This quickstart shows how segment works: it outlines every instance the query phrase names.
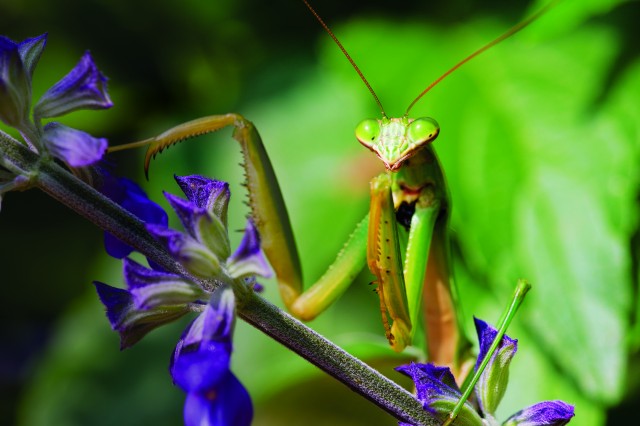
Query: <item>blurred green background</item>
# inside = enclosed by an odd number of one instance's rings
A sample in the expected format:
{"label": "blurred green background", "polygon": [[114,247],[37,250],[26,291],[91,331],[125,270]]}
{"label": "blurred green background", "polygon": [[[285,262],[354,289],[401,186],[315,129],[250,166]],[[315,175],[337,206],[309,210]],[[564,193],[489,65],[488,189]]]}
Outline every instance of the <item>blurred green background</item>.
{"label": "blurred green background", "polygon": [[[501,418],[542,399],[562,399],[576,405],[575,425],[614,424],[636,418],[640,383],[638,305],[640,110],[640,3],[612,0],[565,0],[533,25],[460,69],[434,89],[411,113],[435,117],[443,128],[436,144],[450,184],[454,207],[452,223],[456,268],[471,337],[472,314],[495,323],[519,276],[528,278],[535,286],[508,333],[521,343],[512,367],[510,387],[499,411]],[[368,207],[368,181],[381,170],[374,157],[356,142],[352,131],[361,118],[378,116],[376,105],[335,45],[299,1],[218,0],[212,1],[0,0],[0,32],[15,40],[49,32],[49,42],[33,78],[36,98],[72,68],[86,48],[109,79],[113,110],[72,114],[61,121],[119,144],[154,135],[171,126],[198,116],[235,111],[255,122],[271,156],[290,211],[308,283],[320,275]],[[180,425],[184,394],[172,385],[167,369],[170,353],[187,321],[155,331],[132,349],[119,353],[117,334],[111,331],[90,282],[96,279],[121,287],[120,263],[103,254],[101,232],[37,190],[7,195],[0,216],[1,311],[0,316],[0,425]],[[325,1],[315,4],[374,87],[390,115],[400,115],[419,92],[452,65],[544,4],[521,1]],[[235,334],[234,370],[252,394],[256,407],[255,425],[393,425],[393,419],[240,321]],[[246,210],[237,147],[227,131],[172,148],[151,165],[151,181],[143,182],[141,151],[113,156],[121,174],[140,181],[153,199],[164,204],[161,189],[178,193],[172,174],[205,174],[232,182],[231,229],[243,229]],[[370,291],[366,271],[338,303],[309,325],[398,380],[403,379],[391,369],[408,358],[395,356],[385,344],[376,295]],[[274,283],[266,282],[268,299],[277,301]]]}

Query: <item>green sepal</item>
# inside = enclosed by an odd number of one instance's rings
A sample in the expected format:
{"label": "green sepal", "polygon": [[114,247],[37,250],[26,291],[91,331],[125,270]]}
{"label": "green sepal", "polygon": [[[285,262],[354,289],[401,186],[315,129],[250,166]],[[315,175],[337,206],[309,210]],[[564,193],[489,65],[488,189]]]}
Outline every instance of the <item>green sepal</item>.
{"label": "green sepal", "polygon": [[[469,403],[465,403],[455,420],[451,424],[454,426],[485,426],[482,418]],[[429,410],[436,413],[437,417],[443,422],[447,420],[450,414],[454,409],[458,401],[457,399],[449,398],[442,398],[431,402],[429,405]]]}
{"label": "green sepal", "polygon": [[184,242],[180,250],[180,255],[182,259],[182,263],[189,271],[198,276],[204,278],[215,278],[220,276],[222,270],[221,263],[218,257],[207,247],[194,239],[189,238],[184,240]]}
{"label": "green sepal", "polygon": [[209,214],[199,216],[194,225],[195,238],[204,245],[219,259],[227,259],[230,254],[230,244],[227,229],[222,220],[214,214],[209,213]]}
{"label": "green sepal", "polygon": [[509,374],[509,366],[512,358],[515,353],[515,347],[508,345],[497,351],[492,361],[487,366],[476,387],[476,391],[480,400],[482,401],[482,406],[485,413],[494,414],[505,393],[508,384]]}

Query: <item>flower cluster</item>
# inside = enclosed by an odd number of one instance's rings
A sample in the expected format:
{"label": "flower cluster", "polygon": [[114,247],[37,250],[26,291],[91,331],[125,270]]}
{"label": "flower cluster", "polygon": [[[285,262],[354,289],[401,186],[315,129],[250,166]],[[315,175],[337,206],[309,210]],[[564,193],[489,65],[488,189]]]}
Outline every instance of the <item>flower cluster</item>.
{"label": "flower cluster", "polygon": [[[130,259],[124,259],[124,274],[127,290],[115,288],[99,282],[95,283],[100,299],[106,307],[108,318],[113,328],[120,333],[122,349],[131,346],[153,329],[191,312],[199,312],[198,316],[187,328],[176,347],[171,363],[170,371],[175,383],[187,393],[184,416],[186,425],[234,424],[248,426],[252,417],[251,401],[246,391],[230,370],[231,339],[235,318],[236,295],[253,290],[255,275],[270,276],[271,270],[260,249],[260,239],[253,223],[249,220],[243,240],[235,252],[231,253],[227,229],[227,211],[230,194],[226,183],[199,176],[188,176],[175,178],[186,195],[186,200],[170,194],[164,194],[185,228],[185,232],[176,231],[160,224],[147,224],[148,229],[186,269],[191,276],[184,276],[157,269],[149,269]],[[135,205],[145,205],[138,199]]]}
{"label": "flower cluster", "polygon": [[[5,124],[18,130],[27,146],[42,155],[56,157],[71,167],[81,167],[93,164],[102,158],[107,148],[107,140],[103,138],[96,138],[85,132],[54,122],[42,123],[42,119],[58,117],[79,109],[102,109],[109,108],[113,105],[106,91],[106,79],[97,68],[88,52],[84,54],[79,63],[64,77],[49,89],[45,93],[32,108],[32,75],[46,44],[46,34],[17,43],[4,36],[0,36],[0,120]],[[5,163],[0,163],[0,198],[4,192],[26,186],[25,177]],[[0,131],[0,135],[7,139],[12,138]]]}
{"label": "flower cluster", "polygon": [[[508,380],[508,371],[510,363],[517,350],[517,341],[504,334],[497,349],[491,356],[474,389],[476,405],[466,401],[453,424],[461,426],[493,426],[501,424],[495,419],[494,413],[505,392]],[[417,399],[423,403],[424,408],[442,421],[446,420],[460,399],[462,395],[449,368],[428,364],[411,363],[397,368],[397,370],[412,378],[416,387]],[[574,407],[561,401],[545,401],[526,408],[516,413],[503,422],[502,426],[538,426],[547,425],[560,426],[568,423],[574,415]],[[489,349],[498,334],[496,329],[482,320],[474,319],[480,344],[480,351],[476,365],[476,371],[484,359],[488,355]]]}

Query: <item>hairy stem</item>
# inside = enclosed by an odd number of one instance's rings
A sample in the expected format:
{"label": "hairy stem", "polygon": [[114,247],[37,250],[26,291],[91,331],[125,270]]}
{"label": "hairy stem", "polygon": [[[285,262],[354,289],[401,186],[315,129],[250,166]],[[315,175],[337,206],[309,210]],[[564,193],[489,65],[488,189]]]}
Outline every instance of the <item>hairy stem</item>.
{"label": "hairy stem", "polygon": [[239,316],[249,323],[343,383],[354,391],[380,407],[399,420],[415,425],[439,425],[440,423],[423,408],[421,404],[407,391],[388,379],[372,368],[315,332],[285,312],[255,294],[239,311]]}
{"label": "hairy stem", "polygon": [[[422,408],[422,404],[407,391],[358,359],[352,356],[278,308],[253,293],[238,308],[240,317],[272,338],[295,352],[398,419],[416,425],[437,425],[437,420]],[[0,155],[18,168],[29,172],[36,186],[104,230],[111,233],[169,271],[188,275],[184,270],[147,231],[143,223],[134,216],[52,161],[41,161],[39,156],[24,146],[0,138]]]}

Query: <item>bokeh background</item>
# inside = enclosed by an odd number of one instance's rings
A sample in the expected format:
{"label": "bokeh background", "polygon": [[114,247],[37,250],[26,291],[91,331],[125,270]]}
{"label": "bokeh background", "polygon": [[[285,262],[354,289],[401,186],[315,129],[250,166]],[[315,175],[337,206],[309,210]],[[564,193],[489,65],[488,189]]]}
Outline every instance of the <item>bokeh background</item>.
{"label": "bokeh background", "polygon": [[[575,425],[615,424],[639,417],[638,231],[640,136],[640,2],[608,0],[565,0],[536,23],[475,60],[445,80],[414,108],[411,115],[436,117],[442,129],[436,145],[448,177],[454,206],[452,224],[456,269],[470,336],[474,336],[471,314],[494,322],[510,297],[517,278],[526,276],[535,286],[509,331],[521,344],[512,366],[510,387],[498,413],[504,418],[524,406],[546,399],[562,399],[576,405]],[[232,111],[242,113],[258,126],[274,163],[293,222],[307,283],[320,275],[368,207],[368,180],[382,170],[370,153],[356,142],[352,131],[361,118],[378,116],[377,106],[335,45],[299,1],[217,0],[152,1],[84,0],[0,0],[0,32],[15,40],[48,32],[50,40],[33,78],[36,97],[70,70],[87,48],[108,78],[113,110],[72,113],[63,122],[119,144],[148,137],[178,123],[201,116]],[[0,425],[180,425],[184,394],[172,385],[167,369],[170,353],[188,319],[150,334],[135,347],[120,353],[117,334],[111,331],[90,282],[97,279],[121,287],[120,263],[103,254],[101,231],[35,189],[6,196],[0,217]],[[452,65],[544,4],[525,1],[325,1],[315,4],[372,84],[390,115],[400,115],[419,92]],[[395,420],[240,321],[236,331],[233,369],[252,394],[256,408],[255,425],[393,425]],[[179,192],[172,175],[200,173],[232,182],[231,229],[243,229],[245,214],[239,151],[228,130],[171,148],[152,164],[150,182],[143,181],[141,152],[130,151],[111,157],[121,174],[140,181],[154,200],[164,204],[161,190]],[[349,291],[311,326],[399,381],[403,380],[392,368],[411,357],[394,355],[385,345],[376,295],[369,290],[369,273],[364,271]],[[278,301],[274,284],[266,281],[268,299]]]}

